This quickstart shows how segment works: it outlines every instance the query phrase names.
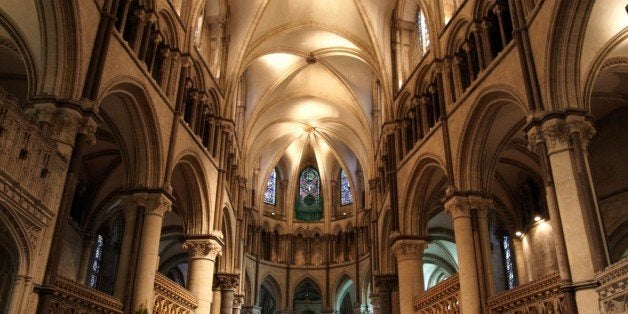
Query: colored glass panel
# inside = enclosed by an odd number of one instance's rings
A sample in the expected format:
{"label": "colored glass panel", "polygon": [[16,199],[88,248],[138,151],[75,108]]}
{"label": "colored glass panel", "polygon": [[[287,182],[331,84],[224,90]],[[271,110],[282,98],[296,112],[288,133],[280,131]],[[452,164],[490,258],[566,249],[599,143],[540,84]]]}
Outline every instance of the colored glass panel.
{"label": "colored glass panel", "polygon": [[266,190],[264,196],[264,202],[268,204],[275,205],[276,205],[276,195],[277,177],[277,173],[276,169],[273,169],[269,176],[267,183]]}
{"label": "colored glass panel", "polygon": [[340,176],[340,193],[341,199],[340,201],[341,205],[347,205],[352,203],[352,196],[350,184],[349,179],[345,171],[341,169]]}

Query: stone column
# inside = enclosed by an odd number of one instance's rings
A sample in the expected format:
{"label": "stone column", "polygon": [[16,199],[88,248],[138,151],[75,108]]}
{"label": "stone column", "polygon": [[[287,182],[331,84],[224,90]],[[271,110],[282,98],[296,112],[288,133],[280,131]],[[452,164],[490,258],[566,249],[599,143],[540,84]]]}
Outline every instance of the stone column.
{"label": "stone column", "polygon": [[481,305],[479,277],[478,276],[474,240],[470,210],[470,206],[467,197],[457,196],[453,196],[446,200],[445,207],[446,212],[450,214],[453,220],[455,237],[459,266],[460,296],[462,313],[481,313],[482,303]]}
{"label": "stone column", "polygon": [[114,289],[114,297],[118,298],[119,300],[124,301],[124,297],[126,293],[126,288],[128,284],[129,266],[131,259],[133,247],[134,234],[136,229],[136,221],[138,209],[137,210],[138,204],[134,199],[132,194],[127,196],[123,196],[120,201],[123,207],[124,223],[124,228],[122,233],[122,237],[118,267],[115,280]]}
{"label": "stone column", "polygon": [[[575,300],[578,311],[582,313],[598,312],[598,296],[595,291],[597,285],[594,276],[605,267],[608,261],[606,254],[602,229],[586,153],[588,142],[595,132],[590,122],[582,115],[571,114],[562,116],[551,116],[528,130],[528,137],[533,148],[540,143],[546,145],[549,170],[554,190],[557,208],[550,218],[557,221],[552,227],[557,243],[557,257],[561,271],[561,279],[566,269],[570,270],[572,283],[566,283],[567,287],[575,290]],[[560,241],[564,241],[562,251]]]}
{"label": "stone column", "polygon": [[215,273],[214,285],[215,289],[219,290],[221,295],[221,299],[220,314],[232,314],[234,307],[234,292],[238,286],[239,280],[239,274],[229,273]]}
{"label": "stone column", "polygon": [[244,294],[234,294],[233,305],[233,314],[240,314],[241,312],[242,306],[244,302]]}
{"label": "stone column", "polygon": [[392,297],[394,290],[397,290],[398,278],[396,274],[384,274],[382,275],[375,275],[375,284],[379,301],[379,313],[384,314],[393,314]]}
{"label": "stone column", "polygon": [[133,295],[131,306],[133,311],[145,309],[151,314],[154,304],[154,289],[155,273],[157,272],[159,257],[159,245],[164,214],[171,209],[171,202],[166,195],[159,193],[150,194],[146,193],[137,193],[133,196],[144,208],[144,222],[143,222],[137,262],[137,270],[135,277]]}
{"label": "stone column", "polygon": [[488,215],[489,210],[493,207],[493,200],[477,197],[469,197],[471,204],[471,208],[476,209],[478,225],[479,243],[477,243],[477,247],[481,248],[480,263],[479,271],[484,275],[484,287],[485,297],[483,298],[483,302],[495,294],[496,290],[491,257],[491,247],[489,230]]}
{"label": "stone column", "polygon": [[423,253],[428,244],[425,240],[414,237],[407,238],[399,236],[393,243],[392,249],[397,261],[397,272],[400,279],[398,285],[399,289],[400,313],[413,313],[413,298],[424,290],[423,265]]}
{"label": "stone column", "polygon": [[214,269],[216,256],[221,254],[222,248],[222,242],[220,238],[214,235],[197,235],[193,236],[189,236],[183,246],[188,252],[189,256],[188,281],[188,289],[198,300],[198,306],[195,313],[210,313],[212,300],[212,290]]}

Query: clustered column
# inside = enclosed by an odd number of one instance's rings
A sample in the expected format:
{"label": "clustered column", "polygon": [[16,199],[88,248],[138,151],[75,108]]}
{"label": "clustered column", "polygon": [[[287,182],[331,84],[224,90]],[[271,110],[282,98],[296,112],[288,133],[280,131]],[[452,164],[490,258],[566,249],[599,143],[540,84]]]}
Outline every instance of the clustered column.
{"label": "clustered column", "polygon": [[599,213],[595,200],[595,194],[588,164],[587,149],[588,142],[593,136],[595,132],[590,122],[580,113],[561,116],[551,116],[536,122],[527,132],[531,148],[536,149],[549,166],[546,175],[551,183],[548,195],[548,200],[553,230],[555,235],[560,274],[567,292],[575,291],[575,301],[579,312],[598,312],[598,296],[595,290],[596,286],[595,273],[601,271],[608,263],[608,259],[602,231]]}

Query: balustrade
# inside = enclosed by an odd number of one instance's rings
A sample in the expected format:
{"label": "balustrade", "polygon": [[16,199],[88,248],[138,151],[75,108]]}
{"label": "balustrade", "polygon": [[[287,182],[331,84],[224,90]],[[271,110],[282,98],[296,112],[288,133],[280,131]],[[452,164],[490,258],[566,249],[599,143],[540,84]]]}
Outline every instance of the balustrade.
{"label": "balustrade", "polygon": [[600,282],[600,286],[596,289],[599,294],[600,309],[600,313],[624,313],[628,312],[628,258],[625,258],[617,263],[610,266],[596,276],[596,280]]}
{"label": "balustrade", "polygon": [[119,300],[109,295],[88,287],[64,277],[60,276],[56,278],[52,300],[50,309],[50,313],[73,313],[77,314],[98,313],[122,313],[122,305]]}
{"label": "balustrade", "polygon": [[193,314],[198,305],[197,298],[192,295],[189,291],[174,282],[160,273],[156,273],[154,289],[155,293],[155,302],[153,310],[153,313],[178,314]]}
{"label": "balustrade", "polygon": [[518,287],[514,289],[505,291],[494,296],[488,300],[488,313],[568,313],[564,301],[564,294],[561,290],[561,285],[559,273],[555,273],[529,283]]}
{"label": "balustrade", "polygon": [[460,284],[458,274],[456,274],[414,298],[413,304],[415,313],[425,314],[448,313],[460,313]]}

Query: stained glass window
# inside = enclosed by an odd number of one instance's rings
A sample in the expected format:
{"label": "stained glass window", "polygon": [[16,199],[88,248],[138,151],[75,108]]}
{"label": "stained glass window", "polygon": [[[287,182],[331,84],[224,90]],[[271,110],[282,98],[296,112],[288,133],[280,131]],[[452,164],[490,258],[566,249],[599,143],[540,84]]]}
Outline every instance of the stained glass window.
{"label": "stained glass window", "polygon": [[296,217],[298,220],[311,221],[316,221],[322,219],[322,198],[320,194],[320,176],[317,170],[312,167],[306,167],[301,173],[299,177],[299,186],[295,209],[296,213]]}
{"label": "stained glass window", "polygon": [[429,31],[425,15],[420,9],[417,13],[417,25],[418,37],[419,51],[421,56],[426,54],[429,50],[430,44]]}
{"label": "stained glass window", "polygon": [[268,179],[266,188],[264,196],[264,202],[271,205],[276,205],[276,196],[277,176],[277,172],[276,168],[271,171],[271,172]]}
{"label": "stained glass window", "polygon": [[515,279],[514,264],[513,259],[512,252],[510,244],[510,237],[506,235],[502,239],[503,250],[504,258],[504,262],[506,274],[506,289],[514,289],[516,284]]}
{"label": "stained glass window", "polygon": [[104,237],[99,234],[96,239],[96,243],[92,260],[89,271],[88,283],[90,288],[96,288],[97,280],[98,282],[98,277],[102,260],[104,244]]}
{"label": "stained glass window", "polygon": [[343,168],[340,173],[340,204],[343,205],[347,205],[352,203],[352,196],[350,184],[349,179],[346,173]]}

